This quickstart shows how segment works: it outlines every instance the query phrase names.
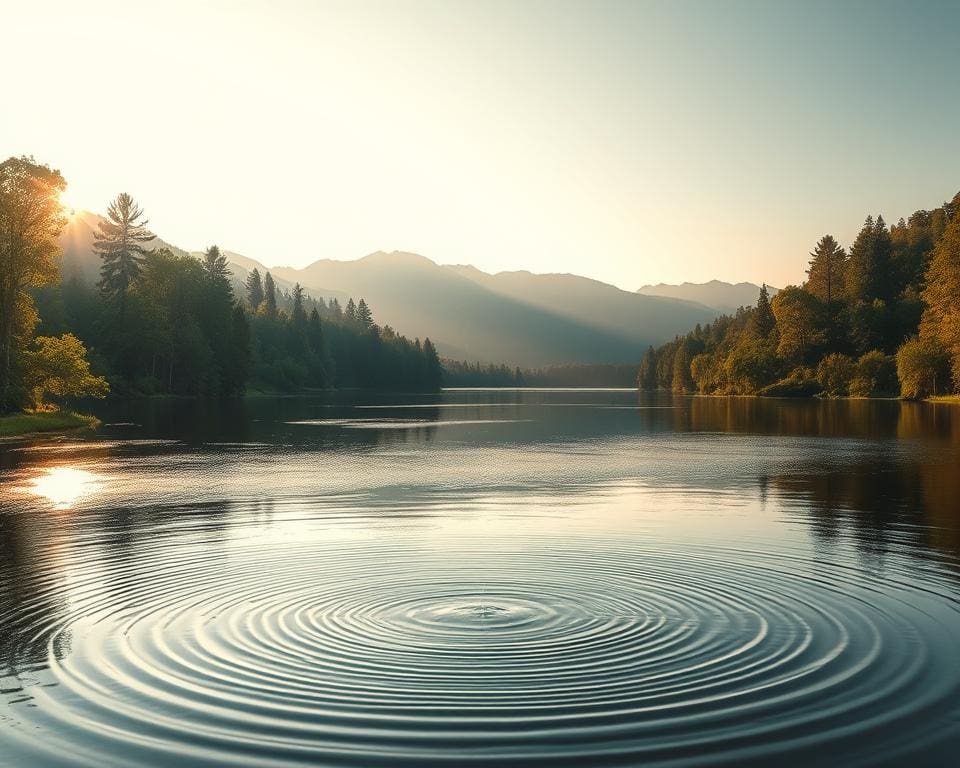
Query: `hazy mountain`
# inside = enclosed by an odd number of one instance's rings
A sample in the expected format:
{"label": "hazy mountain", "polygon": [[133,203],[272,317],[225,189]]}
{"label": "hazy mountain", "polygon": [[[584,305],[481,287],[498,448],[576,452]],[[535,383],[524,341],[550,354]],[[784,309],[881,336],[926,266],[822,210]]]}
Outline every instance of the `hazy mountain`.
{"label": "hazy mountain", "polygon": [[[733,284],[717,280],[712,280],[705,283],[692,283],[647,285],[636,291],[642,295],[668,297],[696,302],[716,310],[721,313],[734,313],[739,307],[756,305],[761,286],[748,282]],[[767,286],[771,297],[777,293],[778,289]]]}
{"label": "hazy mountain", "polygon": [[638,295],[595,280],[564,274],[537,275],[527,272],[508,272],[491,275],[469,266],[441,266],[422,256],[400,252],[378,252],[353,262],[321,260],[301,270],[281,268],[272,271],[289,281],[297,280],[314,293],[327,294],[331,288],[368,300],[378,321],[391,324],[411,336],[431,336],[443,356],[535,366],[568,362],[625,362],[637,360],[648,344],[666,340],[716,316],[716,312],[696,303]]}
{"label": "hazy mountain", "polygon": [[[410,337],[432,337],[442,356],[515,365],[538,366],[571,362],[636,362],[649,344],[657,345],[717,316],[717,311],[695,302],[629,292],[601,282],[568,274],[533,274],[529,272],[506,272],[492,275],[468,266],[441,266],[421,255],[399,252],[378,252],[354,261],[320,260],[302,269],[283,267],[269,268],[280,289],[287,291],[297,281],[314,297],[367,299],[379,324],[388,324]],[[95,282],[100,263],[91,250],[96,215],[84,214],[73,219],[63,236],[65,254],[63,272],[68,280],[73,274],[90,283]],[[238,289],[254,266],[264,274],[268,268],[253,259],[225,250]],[[156,244],[170,246],[158,238]]]}

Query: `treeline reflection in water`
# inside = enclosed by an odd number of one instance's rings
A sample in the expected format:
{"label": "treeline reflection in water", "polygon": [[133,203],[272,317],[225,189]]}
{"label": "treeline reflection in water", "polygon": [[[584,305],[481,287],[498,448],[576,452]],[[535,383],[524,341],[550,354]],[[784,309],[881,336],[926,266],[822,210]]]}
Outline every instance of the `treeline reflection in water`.
{"label": "treeline reflection in water", "polygon": [[217,405],[170,401],[106,404],[94,436],[15,441],[0,446],[0,732],[16,764],[183,763],[415,765],[487,761],[520,764],[697,764],[706,752],[730,764],[899,764],[937,764],[960,747],[960,678],[955,652],[960,631],[960,408],[888,401],[785,401],[742,398],[686,398],[621,391],[460,391],[427,396],[345,393],[313,398],[264,398]]}

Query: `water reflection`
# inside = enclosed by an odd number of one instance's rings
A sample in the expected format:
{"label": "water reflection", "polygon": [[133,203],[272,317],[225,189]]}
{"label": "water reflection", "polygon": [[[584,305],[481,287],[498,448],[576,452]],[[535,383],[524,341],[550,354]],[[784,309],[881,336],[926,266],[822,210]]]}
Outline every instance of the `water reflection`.
{"label": "water reflection", "polygon": [[32,494],[42,497],[50,501],[56,509],[69,509],[82,497],[90,496],[98,491],[102,485],[102,481],[100,477],[86,470],[67,466],[61,466],[44,469],[42,474],[31,480],[29,490]]}

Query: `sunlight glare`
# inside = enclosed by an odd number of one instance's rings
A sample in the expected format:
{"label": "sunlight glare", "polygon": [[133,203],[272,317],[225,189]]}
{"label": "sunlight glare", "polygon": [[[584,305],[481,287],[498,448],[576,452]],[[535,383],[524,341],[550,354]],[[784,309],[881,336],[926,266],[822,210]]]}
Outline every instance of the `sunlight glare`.
{"label": "sunlight glare", "polygon": [[50,469],[46,469],[44,474],[31,481],[31,491],[34,495],[43,497],[51,501],[56,509],[69,509],[81,498],[97,492],[102,486],[101,477],[85,470],[68,467],[57,467]]}

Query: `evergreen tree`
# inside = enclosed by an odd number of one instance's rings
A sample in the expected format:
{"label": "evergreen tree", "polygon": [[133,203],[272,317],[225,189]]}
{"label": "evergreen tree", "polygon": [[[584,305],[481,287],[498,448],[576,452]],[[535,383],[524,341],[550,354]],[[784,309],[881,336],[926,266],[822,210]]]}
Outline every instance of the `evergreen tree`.
{"label": "evergreen tree", "polygon": [[102,259],[101,278],[98,284],[104,296],[110,299],[118,299],[122,302],[132,283],[140,273],[144,258],[149,251],[142,245],[154,239],[154,235],[147,230],[148,221],[142,219],[143,211],[129,194],[122,193],[108,205],[107,219],[99,221],[98,230],[95,236],[93,247]]}
{"label": "evergreen tree", "polygon": [[355,323],[357,318],[356,306],[352,297],[348,299],[348,301],[344,313],[345,320],[349,323]]}
{"label": "evergreen tree", "polygon": [[765,283],[761,288],[757,304],[752,317],[753,319],[752,326],[757,337],[761,339],[767,339],[776,326],[776,321],[771,306],[768,289]]}
{"label": "evergreen tree", "polygon": [[263,280],[264,300],[264,311],[268,316],[273,317],[277,315],[277,300],[275,284],[271,274],[267,272]]}
{"label": "evergreen tree", "polygon": [[356,319],[362,329],[367,330],[373,326],[373,318],[372,313],[364,299],[361,298],[356,308]]}
{"label": "evergreen tree", "polygon": [[887,302],[893,297],[895,281],[890,262],[891,242],[889,233],[881,215],[874,221],[872,216],[868,216],[852,246],[845,270],[845,286],[848,299],[852,302],[870,303],[877,299]]}
{"label": "evergreen tree", "polygon": [[425,362],[425,379],[423,383],[424,388],[431,390],[439,390],[442,382],[442,368],[437,350],[429,338],[425,338],[422,349]]}
{"label": "evergreen tree", "polygon": [[258,310],[265,297],[263,285],[260,274],[257,268],[254,268],[247,277],[246,281],[247,299],[250,308],[254,313]]}
{"label": "evergreen tree", "polygon": [[300,284],[296,283],[293,290],[293,300],[292,321],[294,326],[298,331],[302,331],[306,329],[307,318],[304,306],[304,291]]}
{"label": "evergreen tree", "polygon": [[217,291],[229,297],[232,304],[233,298],[227,259],[216,245],[212,245],[204,253],[203,265],[209,282]]}
{"label": "evergreen tree", "polygon": [[331,314],[335,320],[340,320],[343,314],[341,306],[339,302],[336,298],[332,298],[329,303],[329,307]]}
{"label": "evergreen tree", "polygon": [[807,271],[808,278],[803,288],[828,305],[841,298],[844,292],[844,269],[847,257],[844,250],[831,235],[825,235],[818,242],[814,250],[810,255],[811,259]]}
{"label": "evergreen tree", "polygon": [[640,389],[647,390],[653,390],[657,388],[656,354],[652,344],[645,353],[640,365],[638,375],[638,385]]}

